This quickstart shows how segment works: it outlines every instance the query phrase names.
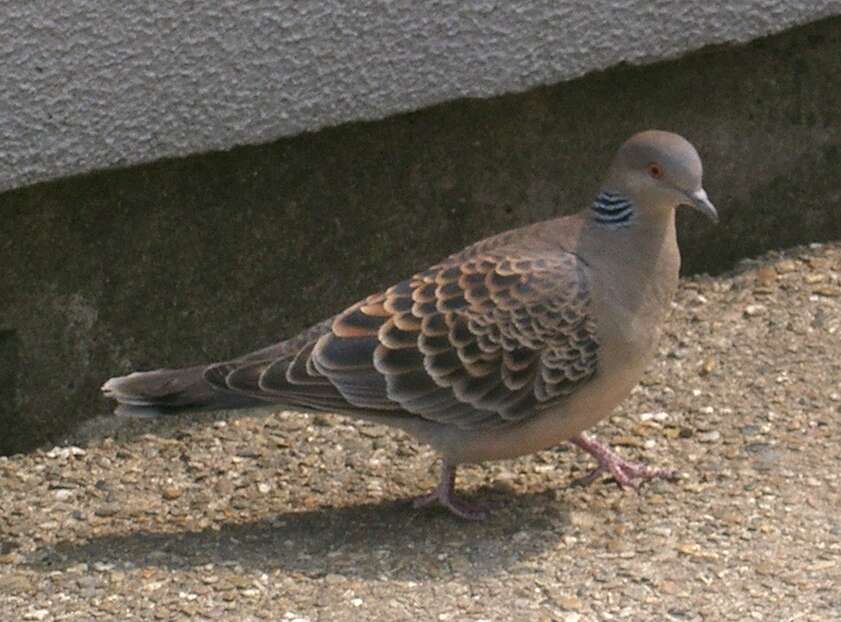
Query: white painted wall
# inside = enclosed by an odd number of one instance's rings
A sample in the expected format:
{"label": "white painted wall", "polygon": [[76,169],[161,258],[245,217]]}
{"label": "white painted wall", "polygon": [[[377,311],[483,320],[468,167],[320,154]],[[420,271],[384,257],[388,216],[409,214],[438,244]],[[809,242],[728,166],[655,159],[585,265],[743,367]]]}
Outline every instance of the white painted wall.
{"label": "white painted wall", "polygon": [[841,12],[841,0],[740,0],[709,2],[674,0],[439,0],[433,3],[415,0],[243,0],[140,2],[105,0],[0,0],[0,190],[62,175],[269,140],[346,121],[377,118],[459,97],[485,97],[568,79],[624,61],[640,63],[671,57],[710,43],[739,42]]}

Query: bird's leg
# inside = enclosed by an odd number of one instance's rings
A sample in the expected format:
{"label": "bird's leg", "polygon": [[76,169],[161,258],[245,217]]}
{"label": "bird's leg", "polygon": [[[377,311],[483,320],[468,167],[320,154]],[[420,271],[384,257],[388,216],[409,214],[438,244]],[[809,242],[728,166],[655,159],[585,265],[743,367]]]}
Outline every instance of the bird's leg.
{"label": "bird's leg", "polygon": [[593,481],[603,472],[609,472],[621,487],[628,486],[637,490],[642,481],[657,478],[673,479],[678,475],[675,471],[668,469],[655,468],[645,464],[629,461],[613,451],[606,445],[584,434],[580,433],[568,440],[594,457],[599,465],[587,475],[574,481],[574,485],[588,485]]}
{"label": "bird's leg", "polygon": [[434,491],[414,500],[414,508],[424,508],[439,504],[457,516],[467,520],[482,520],[487,517],[487,512],[480,507],[471,505],[458,497],[455,493],[455,482],[456,466],[451,464],[445,459],[442,463],[442,469],[440,481]]}

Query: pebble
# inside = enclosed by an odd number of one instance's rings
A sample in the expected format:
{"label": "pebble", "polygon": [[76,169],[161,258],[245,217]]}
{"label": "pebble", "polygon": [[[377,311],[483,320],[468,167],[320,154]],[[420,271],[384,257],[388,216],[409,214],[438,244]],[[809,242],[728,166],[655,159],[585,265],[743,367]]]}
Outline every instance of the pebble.
{"label": "pebble", "polygon": [[775,270],[772,266],[764,265],[757,269],[756,280],[757,284],[764,287],[767,287],[775,283],[777,279],[778,270]]}
{"label": "pebble", "polygon": [[582,603],[580,599],[572,595],[555,596],[553,599],[561,609],[573,611],[579,611],[582,607]]}
{"label": "pebble", "polygon": [[719,556],[714,552],[706,549],[699,544],[694,542],[679,543],[676,548],[678,552],[689,557],[708,559],[715,559]]}
{"label": "pebble", "polygon": [[703,432],[697,435],[698,440],[703,443],[711,443],[718,442],[721,438],[721,433],[717,430],[713,430],[711,431]]}
{"label": "pebble", "polygon": [[797,271],[797,265],[794,260],[786,259],[778,262],[773,266],[778,274],[786,274]]}
{"label": "pebble", "polygon": [[838,560],[830,559],[832,560],[823,560],[811,563],[808,568],[812,572],[818,572],[827,570],[835,568],[839,564]]}
{"label": "pebble", "polygon": [[366,425],[359,428],[359,433],[364,436],[371,438],[380,438],[386,435],[388,431],[384,426],[374,425]]}
{"label": "pebble", "polygon": [[614,446],[635,447],[643,447],[643,441],[636,436],[624,435],[620,435],[612,438],[611,441]]}
{"label": "pebble", "polygon": [[707,357],[704,361],[699,368],[699,374],[702,376],[706,376],[712,373],[716,369],[717,365],[716,359],[712,357]]}
{"label": "pebble", "polygon": [[591,513],[583,511],[574,511],[569,514],[569,523],[575,527],[582,528],[588,528],[593,526],[597,520]]}
{"label": "pebble", "polygon": [[649,421],[651,420],[659,422],[663,422],[668,421],[670,417],[668,413],[664,411],[657,412],[646,412],[640,414],[640,421]]}
{"label": "pebble", "polygon": [[31,578],[23,574],[10,574],[12,575],[0,576],[0,594],[5,593],[17,593],[30,592],[34,590],[34,585]]}
{"label": "pebble", "polygon": [[168,486],[163,489],[161,494],[164,500],[175,500],[179,498],[183,494],[181,490],[177,487],[173,486]]}
{"label": "pebble", "polygon": [[105,518],[114,516],[119,513],[119,507],[115,505],[104,505],[98,507],[94,510],[94,514],[99,517]]}
{"label": "pebble", "polygon": [[79,447],[73,446],[68,447],[55,447],[53,448],[45,454],[47,458],[56,459],[67,459],[70,457],[86,456],[85,450]]}
{"label": "pebble", "polygon": [[766,313],[767,309],[764,305],[758,304],[751,304],[746,306],[744,310],[744,315],[748,317],[754,317],[762,315]]}
{"label": "pebble", "polygon": [[667,580],[663,580],[658,583],[657,586],[658,591],[664,594],[669,595],[675,595],[680,592],[680,588],[678,584],[673,581]]}
{"label": "pebble", "polygon": [[80,564],[75,564],[67,567],[66,572],[71,573],[84,573],[88,572],[89,567],[87,563],[78,563]]}

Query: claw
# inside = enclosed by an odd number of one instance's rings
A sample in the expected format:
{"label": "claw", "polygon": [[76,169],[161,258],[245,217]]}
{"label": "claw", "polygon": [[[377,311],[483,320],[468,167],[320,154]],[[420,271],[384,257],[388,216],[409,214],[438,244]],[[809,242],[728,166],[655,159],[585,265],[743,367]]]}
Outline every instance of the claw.
{"label": "claw", "polygon": [[621,488],[629,487],[638,491],[640,484],[644,481],[656,478],[662,478],[672,480],[678,476],[675,470],[652,467],[643,463],[629,461],[613,451],[606,445],[581,433],[571,438],[570,441],[594,457],[598,463],[597,467],[587,475],[577,479],[573,482],[573,486],[585,486],[591,484],[602,472],[609,472]]}
{"label": "claw", "polygon": [[442,467],[441,479],[435,490],[428,494],[414,500],[413,505],[416,509],[426,508],[436,505],[440,505],[462,519],[477,521],[486,519],[489,512],[483,507],[471,504],[458,497],[455,493],[455,475],[456,467],[444,461]]}

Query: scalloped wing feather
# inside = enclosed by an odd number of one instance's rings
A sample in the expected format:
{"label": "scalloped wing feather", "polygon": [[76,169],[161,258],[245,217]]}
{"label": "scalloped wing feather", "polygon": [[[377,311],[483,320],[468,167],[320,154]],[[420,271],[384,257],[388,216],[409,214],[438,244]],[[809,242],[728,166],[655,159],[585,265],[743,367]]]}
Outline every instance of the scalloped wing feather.
{"label": "scalloped wing feather", "polygon": [[393,412],[413,415],[467,429],[501,425],[529,419],[542,409],[567,397],[596,374],[598,363],[596,328],[589,312],[589,293],[585,267],[576,255],[565,252],[515,251],[478,245],[380,293],[371,296],[294,339],[235,361],[209,367],[205,378],[218,388],[267,400],[323,410]]}

